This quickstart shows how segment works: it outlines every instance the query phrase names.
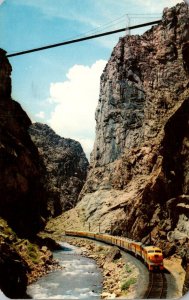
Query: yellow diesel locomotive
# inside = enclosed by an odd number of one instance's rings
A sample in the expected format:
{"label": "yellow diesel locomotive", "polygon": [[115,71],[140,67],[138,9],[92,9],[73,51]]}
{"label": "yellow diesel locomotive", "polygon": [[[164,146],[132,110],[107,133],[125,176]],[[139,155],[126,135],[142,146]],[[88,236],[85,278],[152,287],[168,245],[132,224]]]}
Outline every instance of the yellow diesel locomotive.
{"label": "yellow diesel locomotive", "polygon": [[147,246],[143,244],[140,242],[136,242],[130,239],[124,237],[112,236],[108,234],[96,233],[92,232],[76,231],[65,231],[65,235],[71,236],[88,238],[107,243],[111,245],[115,245],[133,254],[137,257],[142,259],[146,265],[149,271],[152,271],[156,269],[161,270],[165,269],[164,268],[163,261],[163,255],[162,251],[159,247],[153,246]]}

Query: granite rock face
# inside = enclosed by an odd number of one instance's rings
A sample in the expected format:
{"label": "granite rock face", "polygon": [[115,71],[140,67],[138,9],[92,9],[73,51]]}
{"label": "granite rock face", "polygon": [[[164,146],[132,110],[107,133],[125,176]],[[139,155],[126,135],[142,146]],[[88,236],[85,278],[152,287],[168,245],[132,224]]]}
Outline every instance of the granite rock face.
{"label": "granite rock face", "polygon": [[[120,223],[117,228],[120,232],[129,231],[137,238],[145,237],[149,230],[148,221],[153,223],[159,219],[164,220],[168,218],[168,201],[173,198],[178,198],[182,194],[187,195],[189,191],[188,178],[188,146],[189,94],[189,66],[188,62],[189,48],[189,14],[187,5],[183,3],[169,9],[165,9],[162,20],[159,24],[153,27],[141,36],[128,36],[121,38],[113,51],[110,59],[101,77],[101,88],[98,106],[96,112],[96,139],[91,158],[90,169],[86,182],[80,196],[80,206],[86,206],[86,219],[90,218],[99,219],[104,223],[112,211],[115,217],[114,223]],[[116,221],[116,211],[123,216]]]}
{"label": "granite rock face", "polygon": [[63,138],[58,135],[47,125],[39,123],[35,123],[30,126],[29,132],[33,141],[38,148],[42,163],[45,175],[45,179],[44,183],[47,187],[49,196],[48,199],[48,211],[51,216],[56,216],[69,209],[73,208],[77,203],[79,194],[83,186],[86,179],[88,165],[88,161],[79,142],[75,141],[75,140]]}
{"label": "granite rock face", "polygon": [[90,223],[91,230],[98,230],[99,222],[102,230],[110,233],[110,229],[114,234],[126,235],[141,241],[155,243],[166,249],[170,249],[166,255],[176,251],[181,255],[182,249],[187,249],[189,236],[189,170],[189,49],[189,10],[187,4],[181,3],[170,9],[164,9],[162,21],[140,36],[127,36],[120,38],[101,77],[101,87],[98,105],[96,112],[96,139],[91,158],[90,169],[86,183],[80,195],[81,202],[76,207],[86,224]]}
{"label": "granite rock face", "polygon": [[[189,233],[189,103],[189,7],[183,3],[169,9],[164,9],[162,21],[140,36],[127,36],[120,38],[101,77],[101,87],[99,101],[96,113],[96,139],[91,158],[90,169],[86,183],[80,195],[81,202],[76,206],[87,227],[90,222],[91,230],[98,231],[100,222],[100,230],[126,236],[148,243],[154,243],[165,249],[165,257],[176,252],[183,257],[183,264],[186,270],[189,270],[188,250]],[[184,292],[188,291],[189,282],[187,274],[184,288]]]}

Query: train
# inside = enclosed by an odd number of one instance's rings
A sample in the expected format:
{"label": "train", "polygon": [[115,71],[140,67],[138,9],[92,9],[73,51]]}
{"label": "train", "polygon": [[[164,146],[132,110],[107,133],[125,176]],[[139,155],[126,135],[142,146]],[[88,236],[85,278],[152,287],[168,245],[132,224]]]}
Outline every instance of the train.
{"label": "train", "polygon": [[123,237],[114,236],[107,234],[98,233],[92,232],[78,231],[74,231],[66,230],[65,233],[66,236],[70,236],[88,238],[107,243],[108,244],[116,246],[132,254],[143,261],[147,267],[149,271],[159,270],[160,271],[164,270],[163,258],[163,254],[161,249],[158,247],[151,245],[148,246],[141,243],[142,242],[137,242],[127,238]]}

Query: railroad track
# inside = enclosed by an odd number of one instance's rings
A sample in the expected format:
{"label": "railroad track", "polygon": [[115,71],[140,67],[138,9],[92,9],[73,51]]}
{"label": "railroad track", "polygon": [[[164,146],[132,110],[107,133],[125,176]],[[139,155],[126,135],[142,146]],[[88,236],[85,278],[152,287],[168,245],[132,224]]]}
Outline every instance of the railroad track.
{"label": "railroad track", "polygon": [[166,299],[167,289],[167,283],[166,278],[164,274],[165,273],[157,272],[149,272],[149,285],[147,290],[144,296],[144,299]]}

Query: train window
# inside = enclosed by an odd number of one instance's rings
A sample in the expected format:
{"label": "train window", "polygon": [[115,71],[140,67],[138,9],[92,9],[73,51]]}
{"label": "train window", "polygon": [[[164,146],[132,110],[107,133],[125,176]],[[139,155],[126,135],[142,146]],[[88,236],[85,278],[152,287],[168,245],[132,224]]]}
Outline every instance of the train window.
{"label": "train window", "polygon": [[156,253],[162,253],[162,251],[160,250],[155,250]]}
{"label": "train window", "polygon": [[154,253],[154,250],[149,250],[148,253]]}

